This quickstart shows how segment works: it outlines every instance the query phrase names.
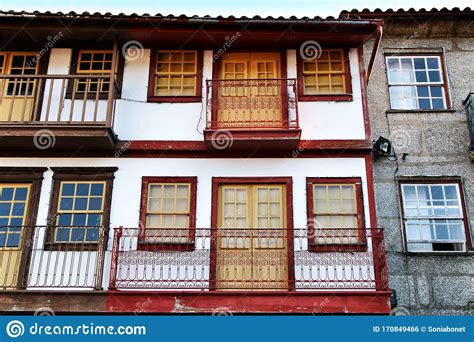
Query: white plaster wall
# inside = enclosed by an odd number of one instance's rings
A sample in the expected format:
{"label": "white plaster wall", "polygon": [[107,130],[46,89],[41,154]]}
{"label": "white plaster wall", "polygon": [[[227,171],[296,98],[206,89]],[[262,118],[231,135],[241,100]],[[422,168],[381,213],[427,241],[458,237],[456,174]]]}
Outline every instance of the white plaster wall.
{"label": "white plaster wall", "polygon": [[[196,224],[198,228],[209,228],[211,224],[211,197],[212,177],[293,177],[293,219],[295,228],[305,228],[307,224],[306,203],[306,177],[358,177],[362,179],[366,220],[367,227],[370,226],[365,163],[364,158],[336,158],[238,159],[223,159],[147,158],[71,158],[0,158],[0,166],[33,167],[57,167],[118,166],[118,170],[114,181],[111,212],[111,227],[138,227],[141,190],[141,176],[198,176]],[[47,225],[47,217],[52,186],[52,170],[47,170],[44,175],[40,198],[37,225],[42,226]],[[104,268],[103,287],[107,289],[110,267],[110,253],[112,246],[112,234],[110,234]],[[306,244],[301,240],[294,245],[296,250],[306,250]],[[301,280],[308,276],[308,269],[298,271],[297,275]],[[44,254],[51,258],[67,258],[66,254],[59,256],[49,252]],[[90,283],[92,279],[70,279],[75,283]],[[33,273],[42,273],[40,263],[33,266]],[[90,253],[82,260],[89,260],[92,266],[95,255]],[[59,284],[62,279],[49,279],[50,284]],[[72,270],[77,270],[80,264],[73,264]],[[208,270],[206,269],[200,277],[204,278]],[[41,243],[35,248],[41,252]],[[208,249],[208,245],[202,245],[203,249]],[[31,281],[36,281],[38,274]]]}
{"label": "white plaster wall", "polygon": [[[352,86],[353,100],[336,102],[336,101],[299,102],[299,113],[300,125],[302,129],[301,139],[331,140],[354,139],[365,139],[365,132],[361,91],[359,66],[357,49],[350,49],[349,56]],[[297,74],[296,66],[297,50],[290,50],[287,52],[288,78],[295,78]]]}
{"label": "white plaster wall", "polygon": [[[183,140],[188,141],[203,140],[202,132],[204,128],[206,119],[206,80],[212,79],[212,68],[215,66],[212,61],[212,51],[206,49],[203,58],[202,101],[197,103],[147,103],[147,95],[150,61],[150,49],[145,49],[139,58],[126,60],[124,70],[121,98],[116,101],[114,129],[121,140]],[[299,109],[300,125],[302,129],[302,139],[330,140],[353,139],[365,139],[365,133],[360,82],[360,76],[357,49],[350,49],[350,65],[352,82],[353,100],[337,102],[333,101],[299,102]],[[52,49],[47,73],[54,74],[67,74],[69,69],[71,49]],[[296,50],[287,50],[287,66],[288,78],[296,78]],[[53,100],[51,107],[55,114],[59,105],[60,91],[60,83],[55,84]],[[77,101],[73,113],[73,120],[79,120],[82,114],[82,103]],[[69,119],[70,101],[65,100],[61,120]],[[102,100],[99,104],[98,119],[105,119],[106,101]],[[87,101],[87,121],[93,120],[91,114],[93,106],[92,101]],[[43,106],[42,118],[45,114],[45,106]]]}

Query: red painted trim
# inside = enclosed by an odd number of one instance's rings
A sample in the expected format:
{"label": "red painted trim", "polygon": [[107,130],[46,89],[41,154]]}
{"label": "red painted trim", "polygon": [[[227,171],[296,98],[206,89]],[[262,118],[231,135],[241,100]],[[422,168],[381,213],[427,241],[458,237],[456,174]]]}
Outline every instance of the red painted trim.
{"label": "red painted trim", "polygon": [[377,229],[378,225],[377,222],[376,205],[376,201],[374,188],[373,165],[372,156],[373,155],[369,154],[365,156],[366,179],[367,183],[367,193],[368,197],[369,215],[370,225],[373,233]]}
{"label": "red painted trim", "polygon": [[387,315],[390,311],[390,291],[292,291],[290,296],[287,292],[267,291],[248,291],[242,296],[242,292],[234,291],[211,292],[205,291],[193,292],[171,291],[144,292],[130,291],[108,291],[106,301],[106,311],[118,313],[174,313],[178,314],[191,313],[215,313],[221,311],[237,313],[246,313],[311,314],[374,314]]}
{"label": "red painted trim", "polygon": [[363,200],[362,179],[359,177],[333,177],[329,178],[315,177],[306,177],[307,190],[307,208],[308,222],[312,222],[314,218],[314,208],[313,204],[314,202],[313,185],[316,184],[340,183],[345,184],[355,185],[356,192],[357,214],[359,241],[357,244],[347,245],[323,245],[314,243],[311,238],[314,234],[314,227],[308,227],[308,250],[312,252],[323,252],[346,251],[367,251],[367,242],[365,229],[365,217]]}
{"label": "red painted trim", "polygon": [[349,55],[350,49],[344,48],[343,51],[345,72],[344,77],[346,85],[346,94],[334,94],[308,95],[304,94],[303,62],[303,60],[299,53],[297,55],[297,71],[298,93],[298,97],[299,101],[353,101],[352,88],[352,82]]}
{"label": "red painted trim", "polygon": [[156,69],[156,64],[157,54],[160,49],[152,49],[150,57],[150,63],[148,79],[148,83],[147,102],[166,102],[171,103],[202,102],[203,73],[202,75],[203,63],[203,50],[194,50],[197,52],[196,79],[196,96],[156,96],[154,92],[155,88],[155,79],[154,77]]}
{"label": "red painted trim", "polygon": [[[212,152],[208,147],[205,141],[174,141],[144,140],[136,140],[129,142],[122,142],[118,144],[117,150],[122,151],[121,145],[127,145],[119,156],[128,155],[135,151],[152,152],[156,151],[169,152],[176,152],[189,151],[193,152],[204,151]],[[368,140],[300,140],[297,147],[295,149],[298,155],[304,151],[325,149],[332,150],[365,150],[370,151],[372,148],[372,143]],[[255,137],[255,134],[251,134],[251,130],[246,130],[241,133],[245,133],[251,137]],[[271,156],[271,151],[266,152]],[[286,133],[285,129],[282,133]]]}
{"label": "red painted trim", "polygon": [[[196,206],[197,184],[197,177],[154,177],[144,176],[142,179],[142,183],[140,207],[140,219],[139,226],[140,230],[138,248],[140,250],[147,250],[156,251],[160,250],[171,251],[187,251],[194,250],[195,233],[196,225]],[[152,183],[190,183],[190,203],[189,226],[189,238],[192,243],[175,244],[159,243],[152,243],[142,242],[145,235],[144,231],[146,228],[146,212],[148,196],[148,186]]]}
{"label": "red painted trim", "polygon": [[[227,184],[281,184],[286,186],[287,223],[288,237],[288,290],[290,291],[294,290],[295,279],[294,268],[294,248],[293,243],[294,239],[293,232],[293,218],[292,177],[228,177],[213,177],[212,182],[212,192],[211,227],[213,229],[214,234],[217,234],[218,222],[218,190],[220,185]],[[216,258],[217,249],[215,235],[211,238],[211,249],[210,280],[210,291],[216,290],[217,256]]]}
{"label": "red painted trim", "polygon": [[366,75],[365,66],[364,62],[363,47],[359,47],[357,53],[358,51],[358,60],[360,75],[361,96],[362,102],[362,106],[364,122],[365,134],[365,139],[370,142],[372,133],[371,132],[371,128],[369,108],[368,101],[368,95]]}

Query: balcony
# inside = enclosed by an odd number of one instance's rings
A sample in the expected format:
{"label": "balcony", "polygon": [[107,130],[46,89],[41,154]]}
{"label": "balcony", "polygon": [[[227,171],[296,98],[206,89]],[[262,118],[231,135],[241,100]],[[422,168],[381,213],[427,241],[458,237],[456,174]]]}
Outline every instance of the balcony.
{"label": "balcony", "polygon": [[[0,75],[0,134],[2,138],[1,150],[113,150],[117,139],[113,131],[113,124],[114,110],[117,86],[114,77],[109,75]],[[108,86],[114,84],[113,88]]]}
{"label": "balcony", "polygon": [[464,101],[463,104],[465,106],[466,110],[470,139],[470,152],[471,160],[474,160],[474,93],[470,93]]}
{"label": "balcony", "polygon": [[[109,289],[114,293],[108,306],[116,308],[126,302],[129,308],[142,301],[148,290],[160,297],[159,303],[149,308],[153,312],[179,311],[208,312],[213,305],[237,312],[274,312],[276,303],[281,303],[280,309],[290,312],[311,312],[316,304],[331,298],[331,304],[323,311],[333,313],[358,312],[368,301],[374,312],[388,312],[388,283],[383,231],[379,229],[322,229],[311,236],[306,229],[196,229],[191,235],[186,231],[160,229],[116,228],[114,238]],[[308,248],[308,241],[312,241],[312,247]],[[170,250],[169,245],[176,245]],[[190,244],[195,248],[188,248]]]}
{"label": "balcony", "polygon": [[[102,289],[102,282],[105,232],[102,227],[68,227],[71,231],[71,239],[67,242],[57,241],[55,237],[57,231],[64,227],[40,226],[5,226],[0,228],[0,289],[5,290],[87,290]],[[91,237],[90,242],[86,242],[84,236]]]}
{"label": "balcony", "polygon": [[207,120],[204,134],[205,140],[209,147],[216,150],[233,149],[292,149],[296,148],[300,139],[301,132],[299,125],[297,99],[297,87],[295,79],[240,79],[238,80],[208,80],[206,96],[207,106],[206,114]]}

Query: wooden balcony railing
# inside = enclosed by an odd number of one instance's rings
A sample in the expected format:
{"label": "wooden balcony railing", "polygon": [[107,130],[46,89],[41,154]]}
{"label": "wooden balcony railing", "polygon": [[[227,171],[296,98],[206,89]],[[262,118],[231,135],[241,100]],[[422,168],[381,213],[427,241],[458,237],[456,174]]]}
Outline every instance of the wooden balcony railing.
{"label": "wooden balcony railing", "polygon": [[207,80],[207,120],[206,129],[210,130],[225,129],[229,130],[262,129],[275,129],[292,130],[299,129],[297,98],[297,85],[295,79],[243,79],[239,80]]}
{"label": "wooden balcony railing", "polygon": [[[388,281],[383,229],[319,229],[312,233],[306,229],[197,229],[190,234],[187,230],[163,229],[115,228],[114,233],[110,282],[109,289],[116,290],[126,289],[181,290],[284,290],[295,291],[384,290],[388,290]],[[312,244],[311,250],[307,244]]]}
{"label": "wooden balcony railing", "polygon": [[48,288],[48,290],[53,289],[81,290],[88,289],[101,289],[104,253],[105,231],[103,227],[63,227],[41,226],[1,226],[0,231],[0,289],[7,290]]}
{"label": "wooden balcony railing", "polygon": [[115,81],[115,75],[0,75],[0,125],[16,126],[14,125],[89,126],[112,127],[113,123],[116,92],[118,87]]}

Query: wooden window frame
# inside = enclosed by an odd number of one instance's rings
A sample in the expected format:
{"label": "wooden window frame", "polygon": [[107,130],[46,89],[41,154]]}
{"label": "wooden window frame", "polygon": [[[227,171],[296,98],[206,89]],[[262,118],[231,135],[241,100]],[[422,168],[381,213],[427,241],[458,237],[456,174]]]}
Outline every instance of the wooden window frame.
{"label": "wooden window frame", "polygon": [[[202,89],[203,55],[203,50],[182,50],[152,49],[151,51],[148,86],[148,93],[147,100],[148,102],[163,103],[183,103],[202,102]],[[155,88],[155,80],[154,76],[156,72],[157,55],[159,51],[196,52],[197,57],[196,72],[196,94],[193,96],[158,96],[154,94]]]}
{"label": "wooden window frame", "polygon": [[355,196],[357,211],[357,218],[358,224],[357,229],[359,233],[359,242],[354,244],[318,244],[313,241],[311,235],[312,235],[311,228],[308,226],[308,251],[313,252],[337,252],[342,251],[346,252],[351,251],[359,251],[357,252],[367,251],[367,239],[365,229],[365,217],[363,196],[362,181],[361,177],[342,177],[338,178],[306,177],[307,189],[307,212],[308,222],[314,221],[314,201],[313,186],[319,184],[346,184],[355,186]]}
{"label": "wooden window frame", "polygon": [[21,283],[21,279],[27,279],[29,263],[32,251],[30,242],[33,237],[36,225],[43,175],[47,168],[43,167],[0,167],[0,183],[22,183],[31,185],[28,202],[28,208],[25,219],[25,227],[29,227],[32,229],[26,229],[23,239],[22,246],[22,254],[20,262],[17,288],[22,289],[26,288],[26,283]]}
{"label": "wooden window frame", "polygon": [[50,199],[50,203],[48,219],[48,226],[45,245],[45,250],[57,250],[67,248],[72,251],[80,247],[80,251],[96,251],[98,242],[69,243],[65,242],[56,242],[54,234],[56,225],[50,222],[55,222],[57,217],[61,184],[64,181],[92,181],[105,181],[104,196],[103,207],[104,205],[102,225],[104,232],[103,248],[106,248],[109,232],[111,203],[114,174],[118,169],[117,167],[97,167],[83,168],[65,167],[63,168],[51,168],[53,172],[53,184]]}
{"label": "wooden window frame", "polygon": [[[161,177],[147,176],[142,177],[141,197],[140,206],[139,233],[138,250],[161,251],[193,251],[195,248],[196,220],[197,183],[197,177],[169,177],[165,176]],[[179,183],[189,183],[190,187],[190,195],[188,238],[190,242],[176,243],[145,242],[142,237],[146,229],[146,222],[148,198],[148,193],[149,185],[155,183],[168,183],[172,184]]]}
{"label": "wooden window frame", "polygon": [[304,88],[303,65],[305,61],[301,56],[302,55],[297,54],[297,69],[298,91],[298,100],[303,102],[316,101],[353,101],[352,86],[352,81],[350,63],[350,49],[346,48],[333,48],[328,50],[342,50],[344,59],[344,78],[346,87],[345,94],[304,94]]}
{"label": "wooden window frame", "polygon": [[[418,51],[408,52],[409,51],[401,53],[384,53],[383,58],[384,67],[386,70],[385,74],[387,85],[387,90],[388,102],[390,109],[387,111],[392,112],[443,112],[452,111],[450,95],[448,85],[447,70],[446,66],[445,57],[443,53],[439,52],[422,52]],[[442,109],[396,109],[391,107],[390,86],[388,73],[387,58],[391,57],[412,57],[414,58],[419,57],[423,57],[427,58],[432,57],[438,57],[440,62],[440,72],[442,79],[443,83],[442,87],[443,89],[444,97],[446,108]],[[427,83],[428,87],[431,83]],[[412,86],[415,83],[411,83]]]}
{"label": "wooden window frame", "polygon": [[[95,49],[81,48],[74,48],[72,51],[70,63],[70,75],[87,75],[87,73],[78,73],[77,68],[80,52],[113,52],[112,48],[99,48]],[[121,53],[119,48],[117,51],[117,62],[116,81],[118,85],[118,88],[115,92],[115,98],[120,100],[122,86],[125,60]],[[74,82],[68,81],[66,91],[65,98],[68,99],[72,98]],[[100,92],[97,99],[104,100],[108,99],[108,92]],[[95,92],[87,94],[87,99],[91,100],[95,100],[96,96]],[[75,93],[75,100],[82,100],[84,97],[83,93]],[[98,76],[104,74],[97,73]]]}
{"label": "wooden window frame", "polygon": [[[100,180],[75,180],[73,181],[61,180],[59,186],[58,197],[59,195],[58,201],[65,197],[62,193],[65,183],[74,184],[76,189],[76,185],[83,184],[104,184],[101,207],[100,211],[89,211],[89,209],[83,210],[77,210],[81,213],[78,214],[101,214],[103,223],[103,215],[105,207],[105,197],[106,181]],[[86,239],[85,228],[84,229],[84,239],[80,241],[73,242],[71,238],[71,230],[69,233],[69,237],[67,241],[58,240],[56,234],[53,237],[54,243],[62,244],[66,243],[87,244],[94,243],[97,241],[90,241]],[[66,214],[75,215],[77,214],[75,209],[65,210],[61,209],[59,205],[56,211],[58,216],[62,214]],[[72,198],[77,199],[77,195],[74,191]],[[92,196],[88,195],[86,198],[90,199],[92,197],[99,197],[97,196]],[[83,226],[88,228],[87,224]],[[73,228],[78,226],[72,225]],[[63,226],[62,224],[57,226]],[[70,197],[72,196],[65,196]]]}
{"label": "wooden window frame", "polygon": [[[447,178],[443,177],[437,178],[415,177],[402,177],[397,180],[398,185],[400,212],[401,216],[400,218],[403,229],[404,249],[406,254],[425,255],[441,255],[446,256],[459,254],[464,255],[472,253],[473,247],[472,239],[469,222],[469,218],[466,206],[466,199],[465,197],[462,179],[457,177],[453,178]],[[437,184],[449,184],[447,183],[457,184],[460,197],[461,209],[464,220],[463,219],[466,241],[466,251],[433,251],[421,252],[423,251],[414,252],[408,250],[408,244],[406,230],[405,216],[402,189],[402,184],[426,184],[430,185]]]}

